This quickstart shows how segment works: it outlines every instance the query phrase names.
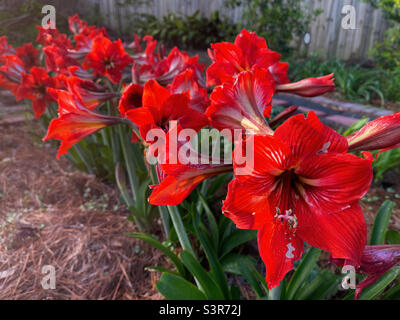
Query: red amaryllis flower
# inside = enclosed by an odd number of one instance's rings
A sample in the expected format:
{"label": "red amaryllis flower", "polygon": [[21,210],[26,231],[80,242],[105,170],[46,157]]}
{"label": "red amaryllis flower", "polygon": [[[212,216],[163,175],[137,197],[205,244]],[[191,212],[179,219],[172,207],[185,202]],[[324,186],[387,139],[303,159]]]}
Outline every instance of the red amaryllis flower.
{"label": "red amaryllis flower", "polygon": [[142,106],[143,90],[143,86],[132,83],[124,88],[124,90],[119,102],[119,107],[118,107],[120,114],[124,116],[128,110],[134,109],[138,108]]}
{"label": "red amaryllis flower", "polygon": [[287,73],[289,66],[289,64],[287,63],[279,62],[269,67],[269,71],[273,77],[277,85],[278,84],[284,84],[289,83],[289,79]]}
{"label": "red amaryllis flower", "polygon": [[[159,47],[156,52],[157,44],[157,40],[154,40],[152,36],[146,35],[142,39],[135,37],[136,44],[133,45],[137,47],[139,51],[140,41],[146,41],[146,47],[143,53],[140,46],[140,51],[136,52],[132,56],[136,64],[141,65],[149,65],[150,67],[155,64],[164,59],[164,47]],[[129,45],[128,48],[129,50]]]}
{"label": "red amaryllis flower", "polygon": [[247,71],[240,73],[234,83],[225,83],[224,85],[215,87],[211,95],[211,104],[206,113],[209,117],[213,126],[219,130],[227,128],[232,130],[236,129],[249,130],[253,130],[257,134],[263,134],[273,133],[265,120],[264,115],[265,108],[269,106],[274,92],[273,85],[273,81],[268,78],[268,71],[256,67],[254,71]]}
{"label": "red amaryllis flower", "polygon": [[57,86],[57,82],[54,77],[49,76],[47,72],[44,68],[38,67],[32,67],[29,74],[23,74],[22,77],[21,84],[18,88],[16,93],[16,97],[17,101],[24,98],[29,99],[33,101],[33,108],[35,117],[38,118],[45,112],[48,103],[54,100],[51,95],[47,92],[46,88],[54,88]]}
{"label": "red amaryllis flower", "polygon": [[115,94],[106,90],[104,87],[90,80],[86,79],[82,79],[75,76],[71,76],[59,75],[58,77],[68,91],[73,94],[79,97],[86,107],[92,110],[96,108],[100,104],[115,97]]}
{"label": "red amaryllis flower", "polygon": [[[8,43],[7,36],[1,36],[0,39],[0,56],[3,55],[11,55],[15,54],[15,51],[13,47]],[[0,61],[1,63],[1,58]]]}
{"label": "red amaryllis flower", "polygon": [[116,124],[121,123],[121,119],[116,117],[106,116],[92,111],[86,108],[81,100],[77,97],[66,91],[62,90],[48,89],[48,92],[56,98],[59,106],[58,111],[58,118],[51,121],[46,135],[43,139],[43,141],[51,139],[61,140],[61,145],[58,150],[57,159],[63,154],[66,154],[69,148],[70,148],[84,138],[100,129]]}
{"label": "red amaryllis flower", "polygon": [[44,47],[43,51],[45,55],[46,68],[48,72],[52,71],[58,73],[62,73],[66,74],[69,67],[74,66],[80,67],[80,63],[69,55],[68,50],[62,47],[61,47],[54,45]]}
{"label": "red amaryllis flower", "polygon": [[55,45],[61,48],[68,49],[66,48],[70,48],[72,49],[73,47],[70,40],[68,39],[67,35],[60,33],[57,29],[53,29],[49,28],[47,29],[40,26],[37,26],[38,30],[39,30],[38,35],[36,39],[36,42],[40,43],[45,46],[51,45]]}
{"label": "red amaryllis flower", "polygon": [[[400,263],[400,245],[367,245],[364,249],[361,259],[360,265],[357,269],[357,273],[362,273],[367,275],[360,284],[356,285],[355,297],[356,301],[359,298],[364,288],[371,285],[377,281],[380,277],[388,271],[395,266]],[[333,259],[333,262],[340,266],[347,265],[354,265],[353,261],[347,261],[343,260]]]}
{"label": "red amaryllis flower", "polygon": [[[173,206],[177,205],[187,198],[194,189],[203,181],[213,176],[232,171],[232,164],[224,164],[222,159],[218,159],[197,153],[188,140],[184,143],[169,138],[171,131],[165,136],[165,160],[159,153],[158,157],[160,162],[157,166],[160,182],[158,185],[152,186],[153,190],[148,200],[152,205],[168,205]],[[171,161],[170,152],[176,153],[175,160]],[[181,160],[181,156],[183,156],[184,164]],[[181,128],[177,127],[177,133]]]}
{"label": "red amaryllis flower", "polygon": [[134,40],[129,44],[126,44],[125,46],[126,48],[131,50],[135,52],[135,53],[140,52],[143,50],[140,43],[141,43],[141,39],[135,32],[134,36]]}
{"label": "red amaryllis flower", "polygon": [[16,55],[22,60],[24,64],[24,68],[29,71],[32,67],[40,65],[39,64],[38,57],[40,50],[36,49],[32,44],[33,43],[28,43],[16,49]]}
{"label": "red amaryllis flower", "polygon": [[195,74],[194,70],[189,69],[184,72],[176,76],[170,86],[168,87],[171,92],[175,93],[179,93],[190,92],[190,107],[194,109],[203,113],[205,112],[210,103],[210,99],[208,97],[207,89],[200,87]]}
{"label": "red amaryllis flower", "polygon": [[[281,55],[278,53],[268,49],[267,44],[264,38],[257,36],[257,34],[253,32],[249,33],[245,28],[236,38],[234,43],[223,42],[210,45],[212,49],[208,52],[213,63],[207,70],[207,86],[218,85],[227,82],[232,82],[238,73],[248,70],[250,70],[255,66],[269,70],[268,69],[279,62]],[[284,66],[278,65],[278,69]]]}
{"label": "red amaryllis flower", "polygon": [[26,72],[24,68],[24,64],[22,60],[18,56],[14,55],[9,55],[4,57],[5,64],[0,67],[0,72],[1,82],[2,88],[12,91],[15,95],[21,81],[22,74]]}
{"label": "red amaryllis flower", "polygon": [[83,65],[86,70],[92,68],[95,74],[100,75],[105,75],[109,78],[111,82],[118,84],[121,80],[122,76],[122,70],[130,64],[133,60],[125,51],[120,39],[113,42],[109,39],[105,37],[99,37],[94,39],[92,45],[92,50],[88,54]]}
{"label": "red amaryllis flower", "polygon": [[69,29],[72,33],[77,34],[82,33],[88,26],[87,22],[83,20],[81,20],[78,14],[76,14],[74,15],[69,17],[68,20],[69,25]]}
{"label": "red amaryllis flower", "polygon": [[362,128],[346,138],[349,144],[349,149],[352,151],[365,150],[377,150],[381,149],[384,151],[398,147],[400,147],[400,112],[390,115],[381,117],[368,123]]}
{"label": "red amaryllis flower", "polygon": [[181,52],[178,48],[174,47],[171,51],[167,58],[161,60],[156,63],[148,63],[141,66],[139,72],[139,80],[142,84],[151,79],[155,80],[161,84],[164,85],[170,84],[176,76],[188,69],[192,69],[194,71],[194,75],[200,80],[202,71],[205,66],[198,63],[198,57],[194,57],[190,58],[187,53]]}
{"label": "red amaryllis flower", "polygon": [[142,107],[126,111],[126,116],[139,127],[140,133],[143,139],[146,140],[148,130],[156,128],[161,129],[167,132],[169,127],[169,122],[173,120],[177,120],[179,125],[183,128],[190,128],[197,131],[209,124],[207,116],[189,107],[189,98],[188,94],[172,94],[165,88],[161,86],[154,80],[150,80],[145,84],[143,92]]}
{"label": "red amaryllis flower", "polygon": [[312,97],[320,95],[334,90],[335,86],[334,81],[333,74],[332,74],[321,77],[315,78],[310,78],[304,79],[298,82],[292,83],[279,84],[275,87],[277,92],[284,92],[293,93],[301,96],[308,97]]}
{"label": "red amaryllis flower", "polygon": [[358,202],[368,191],[372,178],[372,170],[370,161],[346,153],[348,148],[346,139],[321,123],[314,112],[310,112],[307,118],[302,115],[293,116],[278,128],[273,135],[254,135],[254,166],[237,165],[234,154],[234,165],[235,179],[230,183],[227,197],[222,208],[224,214],[235,222],[238,228],[259,229],[258,236],[259,251],[267,270],[266,279],[270,288],[274,288],[293,267],[293,262],[301,257],[303,241],[330,252],[334,257],[354,260],[359,263],[366,240],[366,227],[362,211]]}

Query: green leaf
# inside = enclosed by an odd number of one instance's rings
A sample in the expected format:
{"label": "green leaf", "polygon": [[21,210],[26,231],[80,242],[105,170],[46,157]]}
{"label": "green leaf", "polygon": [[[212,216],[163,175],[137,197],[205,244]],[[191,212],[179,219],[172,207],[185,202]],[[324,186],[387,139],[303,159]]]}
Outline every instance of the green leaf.
{"label": "green leaf", "polygon": [[336,288],[338,283],[340,282],[340,278],[333,274],[327,269],[322,269],[324,270],[320,270],[313,280],[310,282],[306,282],[297,292],[295,296],[295,300],[320,300],[326,298],[329,293],[333,294]]}
{"label": "green leaf", "polygon": [[393,211],[395,204],[396,203],[389,200],[386,200],[379,209],[372,229],[371,236],[370,244],[373,245],[380,245],[384,244],[385,237],[388,226],[389,220]]}
{"label": "green leaf", "polygon": [[199,198],[202,204],[206,214],[209,225],[211,238],[213,242],[214,248],[217,249],[219,244],[219,232],[217,223],[213,213],[209,207],[206,201],[202,195],[201,193],[198,193]]}
{"label": "green leaf", "polygon": [[256,239],[257,235],[257,231],[251,230],[244,230],[238,229],[240,230],[236,230],[224,239],[222,243],[220,248],[219,253],[220,258],[222,258],[227,254],[240,245],[252,240]]}
{"label": "green leaf", "polygon": [[214,280],[204,269],[197,260],[196,260],[192,254],[187,251],[183,251],[180,256],[184,265],[193,275],[197,280],[206,295],[207,298],[211,300],[221,300],[225,298],[220,288]]}
{"label": "green leaf", "polygon": [[389,230],[386,232],[385,241],[388,244],[400,244],[400,233],[393,230]]}
{"label": "green leaf", "polygon": [[247,260],[250,264],[255,265],[257,261],[253,258],[249,256],[245,256],[240,254],[235,253],[231,253],[227,255],[220,261],[223,270],[226,272],[239,275],[241,274],[241,272],[238,266],[238,262],[243,260]]}
{"label": "green leaf", "polygon": [[400,272],[400,267],[394,267],[377,280],[374,284],[364,289],[359,299],[360,300],[372,300],[376,298],[384,291],[387,286],[399,276]]}
{"label": "green leaf", "polygon": [[262,299],[261,298],[266,296],[266,292],[264,292],[259,283],[256,276],[255,277],[254,271],[256,271],[253,265],[246,260],[238,260],[237,262],[239,270],[241,271],[241,275],[245,278],[252,288],[258,299]]}
{"label": "green leaf", "polygon": [[161,278],[156,285],[157,290],[168,300],[206,300],[206,296],[194,285],[188,281],[181,277],[171,274],[163,274]]}
{"label": "green leaf", "polygon": [[219,261],[216,250],[212,246],[210,238],[203,232],[200,226],[200,214],[192,210],[193,223],[193,227],[198,238],[203,248],[209,263],[211,270],[211,272],[222,291],[226,299],[230,299],[230,294],[228,284],[225,276],[224,271]]}
{"label": "green leaf", "polygon": [[304,257],[292,276],[288,285],[285,298],[288,300],[292,300],[295,295],[297,291],[302,285],[303,283],[314,269],[319,258],[321,253],[321,250],[313,247],[312,246]]}
{"label": "green leaf", "polygon": [[173,253],[170,249],[154,238],[146,234],[140,233],[129,233],[128,235],[142,240],[148,243],[165,254],[166,256],[170,258],[173,263],[176,267],[179,273],[183,276],[185,276],[186,272],[184,267],[182,263],[179,259],[177,255]]}

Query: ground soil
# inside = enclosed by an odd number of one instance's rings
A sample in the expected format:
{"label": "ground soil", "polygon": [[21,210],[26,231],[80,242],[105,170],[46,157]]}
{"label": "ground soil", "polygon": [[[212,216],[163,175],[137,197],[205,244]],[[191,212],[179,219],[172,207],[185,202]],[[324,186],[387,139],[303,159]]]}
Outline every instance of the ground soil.
{"label": "ground soil", "polygon": [[[85,173],[78,171],[65,159],[56,160],[56,149],[52,146],[41,142],[43,132],[35,120],[24,123],[0,124],[0,299],[162,299],[154,286],[160,275],[145,270],[146,266],[164,264],[164,258],[159,252],[140,241],[125,234],[136,230],[132,222],[127,221],[128,211],[118,203],[118,193],[113,186]],[[42,273],[42,268],[45,264],[55,266],[56,276],[56,289],[44,290],[41,283],[47,273]]]}

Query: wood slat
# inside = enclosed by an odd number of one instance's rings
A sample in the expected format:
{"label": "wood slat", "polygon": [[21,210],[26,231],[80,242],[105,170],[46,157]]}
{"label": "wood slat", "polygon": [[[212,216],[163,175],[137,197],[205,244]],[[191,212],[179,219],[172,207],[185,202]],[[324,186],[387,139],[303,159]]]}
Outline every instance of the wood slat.
{"label": "wood slat", "polygon": [[[325,11],[314,19],[309,27],[309,31],[311,35],[311,42],[307,47],[304,43],[303,37],[294,40],[293,44],[299,51],[308,55],[317,52],[323,57],[347,59],[364,59],[368,57],[368,52],[374,45],[375,41],[382,41],[388,25],[381,11],[373,8],[368,4],[360,0],[300,0],[310,13],[319,7]],[[87,0],[84,4],[99,4],[106,26],[115,30],[127,30],[129,20],[128,16],[130,12],[138,12],[152,14],[159,18],[171,11],[184,14],[192,14],[198,10],[205,16],[209,16],[212,11],[219,10],[221,15],[225,15],[234,23],[241,21],[243,8],[239,7],[232,9],[224,6],[224,0],[153,0],[151,5],[136,6],[132,5],[127,8],[118,9],[115,5],[116,0]],[[346,30],[341,27],[342,19],[342,7],[347,4],[355,5],[357,23],[356,30]]]}

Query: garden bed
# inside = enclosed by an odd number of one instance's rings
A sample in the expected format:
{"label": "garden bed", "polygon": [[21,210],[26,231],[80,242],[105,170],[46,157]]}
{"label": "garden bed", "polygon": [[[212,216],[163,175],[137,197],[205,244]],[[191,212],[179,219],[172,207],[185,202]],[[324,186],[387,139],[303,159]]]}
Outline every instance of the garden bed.
{"label": "garden bed", "polygon": [[[0,244],[0,299],[164,299],[154,287],[159,278],[159,273],[145,270],[146,266],[157,265],[169,265],[160,252],[139,240],[127,236],[126,233],[136,231],[135,225],[127,220],[129,212],[118,202],[118,192],[114,186],[103,182],[97,178],[77,170],[65,159],[55,160],[56,149],[49,144],[41,142],[42,129],[36,123],[30,121],[26,123],[0,125],[1,144],[0,149],[0,230],[2,242]],[[397,205],[390,221],[390,229],[400,231],[400,184],[395,175],[387,174],[382,182],[373,184],[369,193],[361,203],[370,232],[378,209],[386,198],[395,201]],[[56,269],[56,290],[44,290],[41,285],[43,275],[40,270],[42,265],[54,265]],[[246,299],[253,299],[252,292],[243,285],[242,292]]]}
{"label": "garden bed", "polygon": [[[163,264],[164,258],[158,251],[139,240],[127,236],[126,233],[136,231],[135,225],[127,221],[128,212],[118,201],[119,193],[116,188],[76,169],[65,159],[55,160],[56,149],[49,144],[42,144],[41,139],[43,133],[37,122],[30,121],[26,123],[0,125],[0,227],[0,299],[161,299],[154,286],[158,278],[158,273],[145,271],[146,266]],[[56,290],[44,290],[40,284],[44,276],[41,272],[42,265],[54,265],[56,273]]]}

